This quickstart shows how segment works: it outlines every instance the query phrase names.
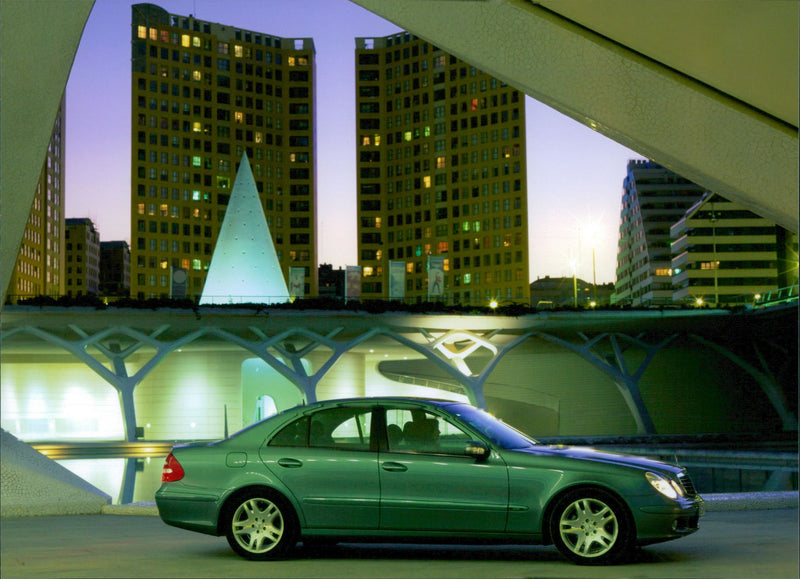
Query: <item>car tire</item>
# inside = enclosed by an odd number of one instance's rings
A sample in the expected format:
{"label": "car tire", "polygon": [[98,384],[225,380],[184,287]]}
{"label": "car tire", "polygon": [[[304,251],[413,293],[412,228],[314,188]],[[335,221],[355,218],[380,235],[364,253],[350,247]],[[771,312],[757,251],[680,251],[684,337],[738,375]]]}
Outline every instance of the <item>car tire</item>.
{"label": "car tire", "polygon": [[296,545],[299,528],[296,515],[288,502],[282,495],[268,489],[253,489],[236,495],[228,501],[225,511],[224,528],[226,537],[230,546],[239,555],[250,560],[264,560],[281,558]]}
{"label": "car tire", "polygon": [[570,492],[559,498],[553,509],[550,519],[550,531],[553,542],[559,551],[572,562],[582,565],[605,565],[618,562],[628,555],[632,547],[634,531],[633,525],[627,509],[619,498],[608,492],[598,489],[581,489]]}

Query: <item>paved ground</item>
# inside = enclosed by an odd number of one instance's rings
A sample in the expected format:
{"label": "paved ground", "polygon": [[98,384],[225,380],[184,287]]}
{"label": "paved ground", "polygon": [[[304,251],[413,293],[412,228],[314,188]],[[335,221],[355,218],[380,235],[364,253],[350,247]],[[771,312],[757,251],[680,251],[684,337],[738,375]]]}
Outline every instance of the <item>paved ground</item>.
{"label": "paved ground", "polygon": [[701,522],[701,530],[684,539],[647,547],[629,565],[606,568],[578,567],[566,562],[551,546],[495,547],[368,545],[343,545],[312,550],[299,547],[292,560],[273,562],[249,562],[234,555],[224,539],[206,536],[166,526],[155,516],[98,515],[14,518],[0,520],[0,550],[2,579],[28,578],[109,577],[283,577],[402,578],[545,577],[670,577],[695,578],[724,577],[798,578],[798,509],[710,512]]}

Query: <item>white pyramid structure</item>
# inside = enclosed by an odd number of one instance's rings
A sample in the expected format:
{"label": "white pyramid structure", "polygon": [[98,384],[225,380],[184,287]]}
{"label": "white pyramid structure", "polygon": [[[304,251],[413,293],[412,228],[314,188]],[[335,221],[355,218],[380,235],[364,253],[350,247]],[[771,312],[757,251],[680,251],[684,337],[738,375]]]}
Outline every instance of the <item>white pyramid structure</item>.
{"label": "white pyramid structure", "polygon": [[214,251],[200,301],[200,305],[251,303],[284,303],[289,301],[289,293],[276,253],[247,156],[244,153],[236,178]]}

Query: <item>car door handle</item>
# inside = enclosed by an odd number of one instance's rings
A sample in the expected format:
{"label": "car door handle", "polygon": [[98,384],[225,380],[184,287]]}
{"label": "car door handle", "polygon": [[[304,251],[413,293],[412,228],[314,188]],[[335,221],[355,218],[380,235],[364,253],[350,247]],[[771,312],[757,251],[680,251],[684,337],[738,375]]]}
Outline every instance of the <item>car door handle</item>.
{"label": "car door handle", "polygon": [[297,468],[301,467],[303,463],[299,460],[291,458],[282,458],[277,461],[280,466],[287,468]]}
{"label": "car door handle", "polygon": [[394,462],[384,462],[381,466],[384,470],[392,472],[402,472],[407,471],[407,466],[400,463]]}

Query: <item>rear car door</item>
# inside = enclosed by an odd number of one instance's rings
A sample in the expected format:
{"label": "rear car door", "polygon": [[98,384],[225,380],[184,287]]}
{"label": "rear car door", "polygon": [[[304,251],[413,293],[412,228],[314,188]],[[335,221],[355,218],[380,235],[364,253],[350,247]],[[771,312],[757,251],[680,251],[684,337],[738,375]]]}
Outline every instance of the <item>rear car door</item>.
{"label": "rear car door", "polygon": [[371,449],[371,441],[373,409],[366,406],[340,406],[320,410],[297,420],[283,428],[261,448],[261,459],[270,470],[289,489],[300,506],[306,527],[321,529],[377,529],[379,517],[379,482],[376,450]]}
{"label": "rear car door", "polygon": [[379,453],[381,495],[380,526],[381,530],[424,531],[501,532],[505,530],[508,508],[508,476],[505,462],[495,453],[483,462],[464,454],[467,443],[476,438],[451,421],[423,409],[415,409],[399,406],[385,408],[387,447]]}

